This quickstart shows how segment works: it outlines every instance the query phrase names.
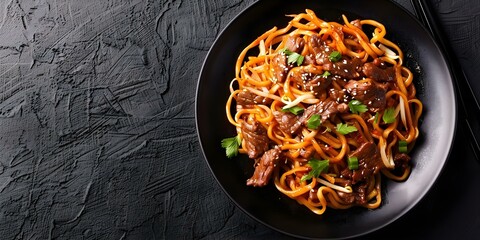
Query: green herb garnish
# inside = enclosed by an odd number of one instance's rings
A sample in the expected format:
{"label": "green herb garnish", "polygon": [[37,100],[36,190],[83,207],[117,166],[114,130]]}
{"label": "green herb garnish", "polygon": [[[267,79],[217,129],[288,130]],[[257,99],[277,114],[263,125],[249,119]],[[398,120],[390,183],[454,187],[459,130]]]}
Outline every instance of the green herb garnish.
{"label": "green herb garnish", "polygon": [[309,119],[307,122],[307,127],[310,129],[316,129],[320,126],[321,122],[321,118],[320,115],[316,114],[313,114]]}
{"label": "green herb garnish", "polygon": [[348,160],[348,167],[350,170],[354,170],[358,169],[359,164],[358,159],[357,157],[353,156],[354,157],[349,157]]}
{"label": "green herb garnish", "polygon": [[379,114],[377,111],[374,118],[374,123],[377,124],[378,124]]}
{"label": "green herb garnish", "polygon": [[348,107],[349,106],[351,112],[355,114],[362,113],[366,112],[368,110],[367,106],[363,104],[358,100],[353,100],[348,103]]}
{"label": "green herb garnish", "polygon": [[303,112],[304,110],[304,108],[297,106],[292,106],[294,107],[286,108],[282,108],[282,112],[290,112],[296,115],[297,115]]}
{"label": "green herb garnish", "polygon": [[329,160],[322,160],[312,159],[308,161],[308,165],[312,168],[310,172],[302,177],[301,180],[302,181],[308,180],[314,178],[318,178],[321,173],[327,173],[328,171],[329,164]]}
{"label": "green herb garnish", "polygon": [[329,56],[329,60],[332,62],[336,62],[340,60],[342,56],[342,54],[341,53],[337,51],[333,51]]}
{"label": "green herb garnish", "polygon": [[383,115],[382,118],[385,123],[389,124],[394,122],[396,118],[395,109],[392,107],[390,107],[385,110]]}
{"label": "green herb garnish", "polygon": [[286,48],[285,48],[280,52],[282,52],[287,56],[287,60],[288,64],[291,64],[296,63],[298,67],[299,66],[303,63],[304,58],[305,57],[295,52],[291,51]]}
{"label": "green herb garnish", "polygon": [[336,126],[336,128],[337,132],[343,135],[345,135],[354,132],[358,130],[355,126],[351,126],[347,124],[342,123],[338,123]]}
{"label": "green herb garnish", "polygon": [[229,158],[236,156],[237,156],[239,147],[241,143],[241,141],[238,135],[237,136],[229,138],[226,138],[221,141],[221,146],[226,149],[226,156]]}
{"label": "green herb garnish", "polygon": [[405,140],[401,140],[398,142],[399,152],[402,153],[407,153],[408,151],[408,144]]}

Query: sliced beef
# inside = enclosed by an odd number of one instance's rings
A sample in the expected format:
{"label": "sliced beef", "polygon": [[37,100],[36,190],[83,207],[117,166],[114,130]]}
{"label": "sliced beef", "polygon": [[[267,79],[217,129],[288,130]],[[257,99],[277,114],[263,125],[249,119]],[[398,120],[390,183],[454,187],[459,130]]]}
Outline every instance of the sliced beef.
{"label": "sliced beef", "polygon": [[331,77],[324,77],[320,74],[323,73],[322,68],[314,65],[308,65],[297,68],[296,67],[296,71],[291,70],[291,78],[297,85],[301,89],[305,91],[311,91],[316,94],[318,94],[323,90],[330,86],[331,82],[332,82]]}
{"label": "sliced beef", "polygon": [[379,170],[384,167],[379,151],[375,143],[371,142],[365,142],[349,155],[349,157],[357,157],[359,165],[358,170],[353,170],[352,179],[352,184],[366,180],[374,174],[378,173]]}
{"label": "sliced beef", "polygon": [[339,104],[329,98],[327,98],[327,99],[318,103],[319,104],[312,105],[305,109],[305,110],[300,120],[306,126],[307,122],[313,114],[317,114],[321,116],[321,118],[322,122],[323,122],[334,117],[339,111]]}
{"label": "sliced beef", "polygon": [[357,79],[361,76],[360,73],[362,71],[362,67],[363,63],[360,59],[354,58],[350,58],[346,56],[343,56],[339,61],[332,63],[328,63],[323,65],[324,70],[326,70],[332,73],[332,74],[340,76],[347,79]]}
{"label": "sliced beef", "polygon": [[338,102],[349,102],[351,99],[351,97],[347,94],[345,89],[339,90],[334,89],[336,88],[330,88],[328,94],[329,92],[329,97],[333,99]]}
{"label": "sliced beef", "polygon": [[384,82],[384,81],[388,82],[392,82],[395,81],[396,76],[395,69],[392,67],[388,67],[382,68],[378,66],[373,63],[365,63],[362,68],[362,72],[364,73],[366,77],[368,77],[376,81]]}
{"label": "sliced beef", "polygon": [[[283,52],[279,52],[273,57],[271,61],[271,65],[273,69],[276,80],[281,83],[284,82],[290,69],[292,68],[292,65],[289,65],[287,56]],[[305,41],[302,37],[296,36],[289,36],[286,42],[286,48],[291,51],[294,52],[300,53],[304,47],[305,45]]]}
{"label": "sliced beef", "polygon": [[375,82],[369,79],[357,81],[351,79],[345,86],[345,88],[350,95],[355,99],[359,100],[368,107],[371,111],[376,112],[385,109],[386,103],[386,97],[385,95],[387,90],[386,86]]}
{"label": "sliced beef", "polygon": [[281,152],[280,147],[276,146],[276,147],[265,152],[261,158],[257,162],[255,168],[254,174],[251,178],[247,180],[247,186],[261,187],[267,185],[280,158]]}
{"label": "sliced beef", "polygon": [[338,196],[346,203],[349,204],[356,204],[361,205],[367,203],[367,194],[366,190],[367,186],[367,182],[362,182],[353,186],[352,187],[352,191],[351,193],[347,193],[339,191],[337,191]]}
{"label": "sliced beef", "polygon": [[278,53],[272,58],[271,63],[271,65],[277,82],[281,83],[284,82],[290,69],[290,66],[288,66],[287,59],[286,55],[282,53]]}
{"label": "sliced beef", "polygon": [[293,134],[296,133],[301,126],[301,122],[299,120],[300,117],[292,113],[288,112],[274,111],[273,113],[276,121],[279,123],[279,128],[284,132],[289,134]]}
{"label": "sliced beef", "polygon": [[268,150],[269,139],[267,133],[267,131],[259,122],[255,121],[251,124],[245,121],[241,125],[244,140],[246,144],[245,147],[247,151],[249,158],[255,159],[262,155],[266,151]]}
{"label": "sliced beef", "polygon": [[305,44],[305,40],[301,37],[297,35],[293,35],[295,36],[289,36],[287,39],[286,44],[286,48],[291,51],[294,52],[301,53],[302,49],[303,49]]}
{"label": "sliced beef", "polygon": [[327,63],[331,63],[329,59],[329,56],[334,50],[325,43],[327,42],[324,41],[316,35],[312,35],[309,40],[309,43],[314,53],[314,58],[317,64],[319,65],[323,65]]}
{"label": "sliced beef", "polygon": [[362,67],[363,63],[360,59],[352,58],[347,56],[343,56],[339,61],[335,62],[331,62],[329,58],[330,54],[336,50],[327,45],[325,41],[315,35],[308,39],[314,53],[314,57],[317,64],[322,66],[324,70],[329,71],[331,74],[343,77],[349,79],[358,79],[361,75]]}
{"label": "sliced beef", "polygon": [[238,105],[246,106],[259,104],[268,105],[272,103],[272,99],[263,97],[250,92],[251,91],[242,91],[238,93],[237,98],[236,100]]}
{"label": "sliced beef", "polygon": [[408,168],[410,163],[411,157],[405,153],[396,153],[394,156],[395,171],[399,171],[401,175],[407,168]]}
{"label": "sliced beef", "polygon": [[344,103],[339,103],[337,107],[336,107],[339,113],[344,113],[348,111],[349,109],[349,108],[348,104]]}

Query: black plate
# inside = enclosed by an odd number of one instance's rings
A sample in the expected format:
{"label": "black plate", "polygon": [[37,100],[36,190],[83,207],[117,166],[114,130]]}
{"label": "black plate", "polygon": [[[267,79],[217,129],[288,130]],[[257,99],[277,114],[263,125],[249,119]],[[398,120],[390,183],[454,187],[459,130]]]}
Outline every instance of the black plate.
{"label": "black plate", "polygon": [[[404,9],[392,2],[383,0],[355,1],[344,0],[316,1],[293,1],[261,0],[250,6],[237,16],[223,31],[212,46],[204,63],[198,82],[196,101],[196,120],[199,139],[206,160],[213,174],[226,193],[242,210],[255,219],[274,229],[293,236],[307,238],[342,238],[362,235],[378,229],[394,221],[411,209],[429,190],[442,170],[450,151],[455,131],[456,109],[455,97],[449,71],[440,50],[426,31],[413,16]],[[220,145],[221,139],[235,135],[235,130],[225,117],[225,103],[229,95],[228,86],[233,77],[236,59],[241,50],[262,33],[274,26],[284,27],[290,19],[286,14],[303,12],[307,8],[314,10],[319,17],[328,21],[341,21],[341,14],[346,14],[350,21],[357,17],[364,19],[374,19],[383,23],[387,29],[387,38],[397,43],[405,53],[405,63],[415,74],[418,96],[425,106],[420,138],[412,154],[413,164],[413,171],[407,182],[399,183],[384,180],[383,202],[380,208],[375,210],[356,208],[345,210],[328,209],[323,216],[314,215],[309,210],[279,193],[273,186],[262,188],[247,187],[246,182],[253,170],[253,161],[242,156],[229,160]]]}

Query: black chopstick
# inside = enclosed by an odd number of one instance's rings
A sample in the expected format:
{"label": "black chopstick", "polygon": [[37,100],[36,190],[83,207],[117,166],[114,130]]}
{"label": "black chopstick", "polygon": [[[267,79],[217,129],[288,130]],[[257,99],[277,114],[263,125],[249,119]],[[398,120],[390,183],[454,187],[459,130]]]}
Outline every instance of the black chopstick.
{"label": "black chopstick", "polygon": [[457,94],[457,98],[460,104],[459,119],[459,125],[462,125],[471,139],[470,143],[477,160],[480,161],[480,142],[478,138],[480,135],[479,116],[480,118],[480,105],[470,85],[464,72],[448,44],[446,44],[446,39],[444,34],[433,13],[432,8],[427,0],[410,0],[413,6],[417,16],[422,23],[429,31],[443,52],[450,70],[453,79]]}

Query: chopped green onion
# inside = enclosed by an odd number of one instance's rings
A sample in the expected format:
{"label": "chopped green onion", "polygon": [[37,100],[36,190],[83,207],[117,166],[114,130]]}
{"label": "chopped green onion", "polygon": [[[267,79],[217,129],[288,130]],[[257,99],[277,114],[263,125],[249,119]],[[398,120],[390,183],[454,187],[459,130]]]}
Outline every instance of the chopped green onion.
{"label": "chopped green onion", "polygon": [[390,107],[385,110],[383,115],[382,118],[385,123],[389,124],[394,122],[396,118],[395,109],[392,107]]}
{"label": "chopped green onion", "polygon": [[292,106],[294,107],[286,108],[282,108],[282,112],[290,112],[296,115],[297,115],[303,112],[304,110],[304,108],[297,106]]}
{"label": "chopped green onion", "polygon": [[341,53],[337,51],[333,51],[329,56],[329,60],[332,62],[336,62],[340,60],[342,56],[342,54]]}
{"label": "chopped green onion", "polygon": [[348,160],[348,167],[350,170],[354,170],[358,169],[359,164],[358,162],[358,158],[354,156],[353,157],[349,157]]}
{"label": "chopped green onion", "polygon": [[307,122],[307,127],[310,129],[316,129],[320,126],[321,122],[321,118],[320,115],[316,114],[313,114],[309,119]]}
{"label": "chopped green onion", "polygon": [[408,143],[404,140],[400,140],[398,143],[399,148],[399,152],[402,153],[407,153],[408,151]]}
{"label": "chopped green onion", "polygon": [[376,124],[378,124],[379,114],[377,111],[375,115],[374,122]]}

